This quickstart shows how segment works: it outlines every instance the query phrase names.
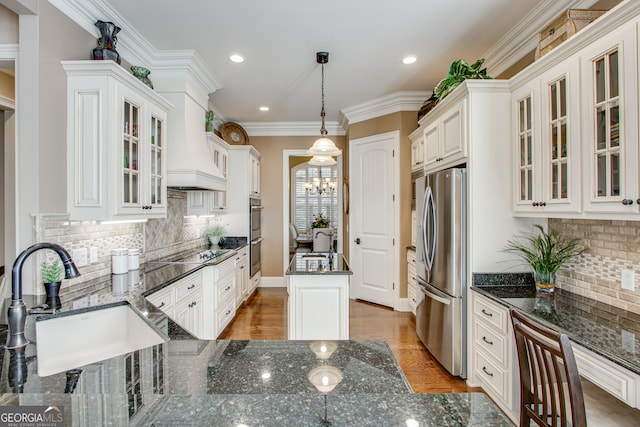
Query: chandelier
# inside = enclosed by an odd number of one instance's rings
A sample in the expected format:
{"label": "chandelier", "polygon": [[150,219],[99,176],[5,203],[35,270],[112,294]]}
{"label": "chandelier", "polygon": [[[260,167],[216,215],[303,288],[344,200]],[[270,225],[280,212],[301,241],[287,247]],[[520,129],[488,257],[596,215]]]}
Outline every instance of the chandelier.
{"label": "chandelier", "polygon": [[322,194],[335,191],[337,184],[329,178],[327,177],[324,181],[317,177],[313,178],[313,182],[309,182],[305,183],[305,187],[308,193],[310,193],[315,190],[316,193],[321,195]]}
{"label": "chandelier", "polygon": [[317,52],[316,57],[317,63],[321,64],[321,74],[322,78],[321,91],[321,130],[320,128],[321,137],[315,141],[311,148],[307,152],[307,154],[316,157],[322,156],[325,157],[340,155],[341,150],[337,148],[332,140],[327,137],[327,131],[325,127],[325,118],[324,93],[324,64],[328,63],[329,52]]}

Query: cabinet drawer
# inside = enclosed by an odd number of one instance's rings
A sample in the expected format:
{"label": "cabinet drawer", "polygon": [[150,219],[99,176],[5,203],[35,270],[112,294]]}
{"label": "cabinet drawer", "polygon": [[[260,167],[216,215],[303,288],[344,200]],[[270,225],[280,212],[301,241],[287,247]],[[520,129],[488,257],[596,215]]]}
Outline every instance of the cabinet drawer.
{"label": "cabinet drawer", "polygon": [[225,279],[216,284],[216,307],[220,307],[227,303],[229,299],[233,299],[235,295],[235,276],[229,276]]}
{"label": "cabinet drawer", "polygon": [[248,257],[248,247],[246,246],[243,247],[236,250],[237,253],[236,258],[236,263],[241,262],[244,258]]}
{"label": "cabinet drawer", "polygon": [[596,385],[624,402],[634,408],[640,405],[636,391],[640,392],[640,376],[572,342],[572,346],[579,374]]}
{"label": "cabinet drawer", "polygon": [[221,263],[222,264],[215,265],[214,272],[214,281],[216,282],[221,279],[225,276],[229,274],[233,274],[235,267],[235,256],[229,259]]}
{"label": "cabinet drawer", "polygon": [[508,310],[498,304],[479,296],[476,294],[474,301],[474,313],[476,320],[488,323],[504,334],[506,334],[508,330],[507,323],[509,321]]}
{"label": "cabinet drawer", "polygon": [[488,327],[482,322],[474,322],[474,335],[475,341],[478,347],[483,349],[486,353],[494,358],[499,363],[502,368],[505,368],[507,364],[506,346],[505,339],[506,335],[500,335],[493,330],[493,328]]}
{"label": "cabinet drawer", "polygon": [[166,312],[166,310],[172,308],[174,304],[174,286],[169,286],[146,297],[146,299],[158,308]]}
{"label": "cabinet drawer", "polygon": [[415,266],[416,262],[416,252],[412,250],[408,250],[410,251],[407,251],[407,262],[410,264]]}
{"label": "cabinet drawer", "polygon": [[504,401],[510,404],[509,394],[509,377],[508,372],[505,371],[494,362],[482,351],[476,351],[474,357],[474,365],[477,378],[481,380],[488,389],[487,391],[492,392],[491,394],[495,394]]}
{"label": "cabinet drawer", "polygon": [[180,280],[174,284],[176,302],[181,300],[191,294],[200,290],[202,286],[202,271],[200,270]]}
{"label": "cabinet drawer", "polygon": [[235,316],[235,302],[232,297],[230,302],[226,305],[219,309],[217,313],[217,322],[218,328],[217,335],[219,335],[226,327],[229,323]]}

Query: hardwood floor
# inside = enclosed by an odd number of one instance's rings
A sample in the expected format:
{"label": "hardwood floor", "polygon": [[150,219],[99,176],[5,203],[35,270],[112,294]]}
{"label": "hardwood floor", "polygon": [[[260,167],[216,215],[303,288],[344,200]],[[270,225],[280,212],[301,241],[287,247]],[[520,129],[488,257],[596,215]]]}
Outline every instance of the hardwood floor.
{"label": "hardwood floor", "polygon": [[[478,389],[468,387],[464,380],[452,376],[434,360],[422,344],[416,334],[414,317],[411,313],[397,312],[391,309],[364,302],[350,300],[350,338],[356,340],[385,340],[391,348],[414,392],[419,393],[432,393],[478,391]],[[287,339],[287,297],[285,288],[259,288],[252,297],[239,308],[235,318],[220,336],[220,339],[279,340]]]}

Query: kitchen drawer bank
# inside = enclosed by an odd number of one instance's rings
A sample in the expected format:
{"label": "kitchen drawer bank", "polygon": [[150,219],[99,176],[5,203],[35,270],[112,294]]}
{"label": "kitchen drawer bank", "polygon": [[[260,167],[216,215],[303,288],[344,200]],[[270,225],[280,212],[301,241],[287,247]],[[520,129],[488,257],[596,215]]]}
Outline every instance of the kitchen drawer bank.
{"label": "kitchen drawer bank", "polygon": [[[536,296],[534,286],[473,286],[475,300],[487,303],[508,316],[508,309],[513,307],[529,315],[548,327],[568,335],[571,339],[580,374],[587,379],[633,408],[640,408],[640,356],[632,346],[640,337],[640,315],[630,312],[584,297],[557,288],[554,297]],[[508,323],[508,330],[504,338],[509,340],[506,350],[507,358],[515,356],[511,329]],[[517,364],[512,361],[512,374]],[[482,351],[482,347],[477,345],[478,351]],[[513,397],[515,389],[509,393]],[[475,317],[480,317],[476,312]]]}

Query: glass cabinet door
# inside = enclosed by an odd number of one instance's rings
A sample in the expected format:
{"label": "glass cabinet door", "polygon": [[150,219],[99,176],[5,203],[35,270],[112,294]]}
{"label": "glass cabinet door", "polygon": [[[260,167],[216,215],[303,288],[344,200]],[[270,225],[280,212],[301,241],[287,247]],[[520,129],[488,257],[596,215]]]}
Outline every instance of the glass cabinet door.
{"label": "glass cabinet door", "polygon": [[618,63],[619,59],[618,50],[616,49],[593,61],[594,91],[593,118],[595,138],[592,147],[595,168],[594,169],[596,187],[594,197],[599,198],[606,198],[621,195],[621,145],[619,128],[620,124],[619,91],[619,82]]}
{"label": "glass cabinet door", "polygon": [[550,200],[566,200],[569,196],[569,188],[568,175],[569,159],[567,123],[567,97],[566,78],[562,78],[548,85],[549,97],[549,148],[550,156],[548,160],[550,162],[549,166]]}
{"label": "glass cabinet door", "polygon": [[124,101],[123,121],[124,125],[122,140],[123,148],[123,182],[122,201],[124,205],[134,205],[140,203],[140,192],[141,180],[139,175],[140,147],[139,132],[140,108],[129,101]]}
{"label": "glass cabinet door", "polygon": [[151,120],[150,145],[149,144],[150,156],[150,205],[161,205],[163,202],[162,186],[164,185],[162,171],[162,152],[164,148],[164,142],[162,137],[163,127],[163,121],[152,115]]}
{"label": "glass cabinet door", "polygon": [[519,154],[518,158],[519,180],[519,195],[518,200],[521,202],[533,202],[533,146],[532,113],[531,109],[532,105],[530,95],[518,101],[517,105],[518,109],[518,150]]}

